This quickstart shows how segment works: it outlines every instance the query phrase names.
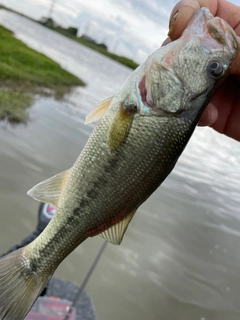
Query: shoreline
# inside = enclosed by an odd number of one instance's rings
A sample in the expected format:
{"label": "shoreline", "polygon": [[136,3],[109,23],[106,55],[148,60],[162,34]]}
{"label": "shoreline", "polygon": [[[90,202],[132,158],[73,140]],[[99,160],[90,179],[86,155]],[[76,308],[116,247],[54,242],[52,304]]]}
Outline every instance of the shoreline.
{"label": "shoreline", "polygon": [[28,119],[28,114],[27,109],[31,106],[35,99],[35,95],[46,96],[52,96],[58,99],[62,99],[66,93],[70,93],[75,87],[87,85],[81,79],[62,68],[58,63],[49,58],[45,55],[34,50],[29,47],[21,41],[14,37],[14,33],[6,28],[0,25],[0,41],[1,53],[0,66],[1,70],[0,77],[0,120],[6,119],[11,123],[25,123]]}

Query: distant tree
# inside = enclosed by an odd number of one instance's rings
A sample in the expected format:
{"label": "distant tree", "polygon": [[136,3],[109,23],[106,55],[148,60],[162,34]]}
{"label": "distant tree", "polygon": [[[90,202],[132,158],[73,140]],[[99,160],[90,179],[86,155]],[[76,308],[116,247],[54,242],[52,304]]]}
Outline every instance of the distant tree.
{"label": "distant tree", "polygon": [[88,36],[84,34],[79,38],[81,38],[88,41],[88,42],[92,43],[96,43],[95,40]]}
{"label": "distant tree", "polygon": [[99,47],[105,50],[108,50],[108,47],[103,43],[101,43],[97,45],[99,46]]}
{"label": "distant tree", "polygon": [[49,28],[53,28],[57,27],[57,23],[51,18],[46,17],[42,17],[40,21],[42,24]]}
{"label": "distant tree", "polygon": [[73,27],[69,27],[67,30],[68,33],[72,35],[77,36],[78,30],[78,28]]}

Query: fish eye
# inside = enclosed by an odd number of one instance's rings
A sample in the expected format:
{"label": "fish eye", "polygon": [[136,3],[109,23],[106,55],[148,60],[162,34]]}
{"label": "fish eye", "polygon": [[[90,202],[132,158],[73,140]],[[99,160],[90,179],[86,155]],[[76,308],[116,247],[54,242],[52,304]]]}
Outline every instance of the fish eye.
{"label": "fish eye", "polygon": [[215,60],[213,60],[208,66],[208,72],[211,77],[216,79],[222,76],[224,70],[223,66],[219,61]]}

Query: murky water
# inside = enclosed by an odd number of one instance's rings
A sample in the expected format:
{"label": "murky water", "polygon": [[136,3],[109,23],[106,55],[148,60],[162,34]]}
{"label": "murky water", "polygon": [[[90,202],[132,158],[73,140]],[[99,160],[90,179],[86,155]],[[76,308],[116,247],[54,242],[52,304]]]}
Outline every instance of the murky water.
{"label": "murky water", "polygon": [[[219,135],[207,128],[198,128],[173,172],[158,190],[138,211],[131,224],[120,247],[109,244],[97,268],[88,285],[87,290],[94,302],[99,320],[145,319],[178,320],[240,320],[240,314],[240,215],[239,211],[240,201],[240,143]],[[16,32],[16,36],[24,41],[29,45],[55,59],[65,68],[79,76],[89,84],[86,88],[79,88],[68,98],[68,102],[57,102],[51,99],[38,99],[30,112],[32,121],[26,126],[11,127],[5,123],[0,123],[0,196],[1,212],[0,235],[0,252],[4,251],[33,231],[36,223],[38,204],[26,195],[26,191],[36,183],[71,166],[83,147],[93,127],[83,125],[84,118],[97,102],[112,95],[130,73],[130,70],[76,43],[12,13],[0,11],[0,20],[2,24]],[[88,240],[73,252],[62,264],[56,272],[57,276],[80,284],[102,243],[100,237]]]}

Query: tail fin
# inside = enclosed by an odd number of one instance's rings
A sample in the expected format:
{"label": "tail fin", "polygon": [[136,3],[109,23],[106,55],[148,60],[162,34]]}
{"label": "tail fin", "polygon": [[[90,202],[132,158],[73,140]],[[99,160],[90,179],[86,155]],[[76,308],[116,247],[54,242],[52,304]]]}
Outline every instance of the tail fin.
{"label": "tail fin", "polygon": [[44,288],[49,278],[45,276],[40,276],[33,270],[28,259],[24,254],[24,249],[20,249],[7,255],[0,259],[0,320],[20,320],[24,319],[29,310]]}

